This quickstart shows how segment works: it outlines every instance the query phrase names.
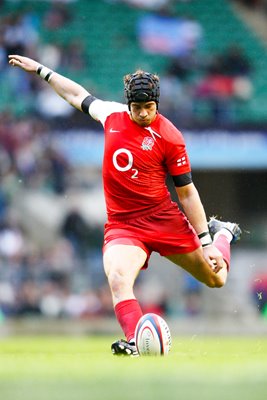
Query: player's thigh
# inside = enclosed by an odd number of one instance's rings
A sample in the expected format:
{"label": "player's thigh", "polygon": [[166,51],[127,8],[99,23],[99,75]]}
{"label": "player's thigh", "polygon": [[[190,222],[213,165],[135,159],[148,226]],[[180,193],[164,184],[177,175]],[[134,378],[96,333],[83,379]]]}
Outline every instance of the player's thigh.
{"label": "player's thigh", "polygon": [[214,276],[214,273],[207,262],[205,260],[203,254],[202,248],[201,247],[190,253],[182,254],[178,254],[167,256],[165,257],[188,272],[197,279],[202,282],[208,283],[211,277]]}
{"label": "player's thigh", "polygon": [[130,280],[135,279],[139,272],[145,263],[147,258],[147,253],[141,248],[137,246],[130,245],[114,244],[106,249],[103,256],[104,269],[107,276],[113,273],[119,274],[122,278],[123,277],[130,279]]}

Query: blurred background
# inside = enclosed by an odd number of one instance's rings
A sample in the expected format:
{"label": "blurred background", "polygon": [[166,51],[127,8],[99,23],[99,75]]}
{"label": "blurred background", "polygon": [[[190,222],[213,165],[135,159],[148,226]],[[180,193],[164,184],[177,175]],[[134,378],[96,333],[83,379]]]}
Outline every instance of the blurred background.
{"label": "blurred background", "polygon": [[[145,312],[155,312],[167,318],[174,332],[195,334],[202,333],[247,334],[267,332],[267,83],[267,0],[261,0],[56,0],[0,0],[0,300],[0,334],[4,335],[19,332],[119,332],[102,266],[102,242],[105,208],[102,191],[101,168],[103,149],[103,135],[101,125],[74,109],[54,94],[47,84],[38,77],[8,66],[7,54],[20,54],[32,58],[81,84],[97,97],[107,100],[123,101],[123,75],[141,68],[161,76],[161,96],[160,109],[184,134],[192,164],[194,182],[198,188],[208,216],[215,215],[223,219],[239,222],[244,232],[241,242],[232,247],[232,265],[227,285],[219,290],[208,289],[185,273],[156,254],[152,255],[148,271],[141,272],[136,285],[136,293]],[[167,183],[176,201],[170,178]]]}

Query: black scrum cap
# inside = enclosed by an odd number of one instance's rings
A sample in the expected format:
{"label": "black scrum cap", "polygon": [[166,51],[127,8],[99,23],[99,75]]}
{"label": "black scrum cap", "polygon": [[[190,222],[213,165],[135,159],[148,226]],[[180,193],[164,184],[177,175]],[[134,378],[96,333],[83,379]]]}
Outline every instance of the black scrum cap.
{"label": "black scrum cap", "polygon": [[159,79],[154,75],[146,72],[140,71],[142,72],[137,72],[129,76],[129,79],[125,83],[124,89],[125,95],[128,105],[132,102],[140,102],[155,101],[158,107],[160,91]]}

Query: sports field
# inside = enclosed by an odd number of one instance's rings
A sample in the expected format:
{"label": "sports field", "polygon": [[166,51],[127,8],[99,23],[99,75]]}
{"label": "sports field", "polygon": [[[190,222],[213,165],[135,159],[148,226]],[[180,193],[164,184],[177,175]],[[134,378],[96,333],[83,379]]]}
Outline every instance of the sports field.
{"label": "sports field", "polygon": [[0,398],[4,400],[105,400],[174,399],[189,400],[193,399],[202,400],[267,400],[267,338],[259,337],[243,338],[224,338],[178,337],[173,339],[172,352],[166,357],[150,357],[128,358],[114,357],[110,351],[110,344],[114,338],[89,336],[85,338],[53,337],[21,337],[5,338],[0,340]]}

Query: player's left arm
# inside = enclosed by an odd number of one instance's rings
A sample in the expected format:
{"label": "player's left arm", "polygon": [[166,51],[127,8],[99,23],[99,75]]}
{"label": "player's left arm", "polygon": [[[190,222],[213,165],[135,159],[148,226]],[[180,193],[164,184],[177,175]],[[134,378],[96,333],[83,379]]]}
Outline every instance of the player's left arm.
{"label": "player's left arm", "polygon": [[[182,207],[185,214],[198,235],[204,232],[208,232],[210,230],[208,228],[206,214],[198,192],[193,182],[192,182],[183,186],[176,186],[177,195]],[[210,265],[213,270],[214,268],[214,261],[216,266],[215,272],[218,272],[223,266],[223,260],[221,252],[214,246],[211,244],[207,246],[203,246],[203,250],[204,256],[206,260]]]}
{"label": "player's left arm", "polygon": [[183,210],[191,224],[194,228],[197,234],[199,234],[208,230],[206,215],[198,192],[193,182],[180,187],[176,186],[177,195],[183,209]]}

